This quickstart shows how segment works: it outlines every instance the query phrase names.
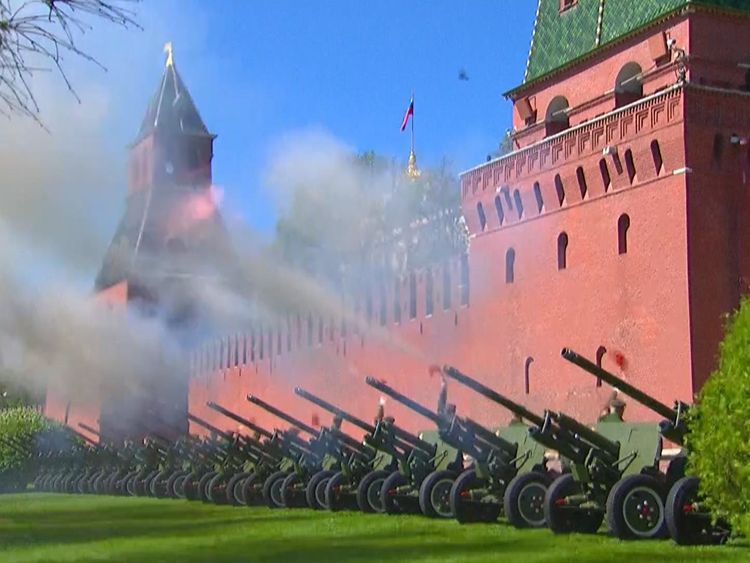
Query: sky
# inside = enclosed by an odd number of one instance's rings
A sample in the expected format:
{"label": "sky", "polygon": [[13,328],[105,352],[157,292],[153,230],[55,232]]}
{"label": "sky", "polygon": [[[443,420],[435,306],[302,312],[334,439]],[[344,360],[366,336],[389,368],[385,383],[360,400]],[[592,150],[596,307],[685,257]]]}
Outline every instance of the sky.
{"label": "sky", "polygon": [[[501,94],[522,82],[536,10],[535,0],[379,1],[323,0],[308,2],[293,0],[256,1],[148,0],[136,5],[142,30],[123,31],[99,25],[79,42],[107,68],[107,73],[84,61],[68,59],[68,70],[81,98],[81,108],[95,107],[106,128],[105,142],[121,162],[112,173],[110,185],[104,185],[124,206],[128,142],[132,141],[149,100],[158,85],[164,65],[163,43],[172,41],[177,66],[210,130],[216,135],[213,181],[224,189],[224,212],[244,219],[260,232],[273,233],[278,202],[263,181],[270,154],[287,135],[311,129],[325,131],[356,151],[372,150],[388,158],[407,159],[410,135],[398,131],[411,94],[415,93],[416,147],[420,164],[430,166],[447,157],[456,173],[484,161],[510,125],[512,107]],[[114,228],[122,206],[103,211]],[[49,118],[51,108],[42,104],[42,119]],[[458,80],[459,70],[465,70],[470,80]]]}

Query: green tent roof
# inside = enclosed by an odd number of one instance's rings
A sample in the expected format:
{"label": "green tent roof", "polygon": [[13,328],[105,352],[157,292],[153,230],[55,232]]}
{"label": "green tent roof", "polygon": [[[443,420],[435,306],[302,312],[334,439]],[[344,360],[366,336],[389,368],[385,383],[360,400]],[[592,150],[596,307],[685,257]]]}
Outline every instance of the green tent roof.
{"label": "green tent roof", "polygon": [[635,32],[648,24],[690,5],[698,5],[734,11],[750,12],[750,0],[578,0],[577,5],[560,13],[560,0],[539,0],[538,10],[524,84],[534,81],[617,39]]}

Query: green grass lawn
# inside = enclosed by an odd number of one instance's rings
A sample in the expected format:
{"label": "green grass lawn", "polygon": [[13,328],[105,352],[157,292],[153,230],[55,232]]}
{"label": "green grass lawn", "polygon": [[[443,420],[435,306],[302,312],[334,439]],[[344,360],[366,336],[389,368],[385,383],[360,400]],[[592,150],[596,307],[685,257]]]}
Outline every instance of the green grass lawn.
{"label": "green grass lawn", "polygon": [[174,561],[179,563],[221,561],[420,561],[575,561],[579,562],[624,561],[750,561],[750,546],[740,545],[705,548],[679,548],[669,541],[651,542],[621,542],[601,534],[594,536],[554,536],[547,530],[519,531],[503,524],[462,526],[452,521],[435,521],[416,516],[398,517],[349,513],[334,514],[307,510],[282,510],[224,507],[181,501],[132,498],[27,494],[0,496],[0,562],[137,561]]}

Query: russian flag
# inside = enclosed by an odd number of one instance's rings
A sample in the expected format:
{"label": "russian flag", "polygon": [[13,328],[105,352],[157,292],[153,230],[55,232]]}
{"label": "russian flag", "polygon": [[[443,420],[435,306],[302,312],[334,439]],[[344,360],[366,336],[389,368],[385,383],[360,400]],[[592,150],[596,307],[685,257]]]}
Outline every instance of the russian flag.
{"label": "russian flag", "polygon": [[410,118],[414,113],[414,97],[412,96],[409,106],[406,112],[402,122],[400,130],[403,132],[406,128]]}

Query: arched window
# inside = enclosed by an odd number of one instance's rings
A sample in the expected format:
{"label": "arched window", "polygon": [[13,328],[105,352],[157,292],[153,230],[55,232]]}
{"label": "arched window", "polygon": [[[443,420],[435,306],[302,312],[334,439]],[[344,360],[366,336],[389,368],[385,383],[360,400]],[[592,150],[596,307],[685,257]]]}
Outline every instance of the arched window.
{"label": "arched window", "polygon": [[226,366],[224,366],[225,356],[225,350],[224,341],[220,339],[219,344],[219,356],[218,369],[222,369]]}
{"label": "arched window", "polygon": [[379,317],[380,325],[383,326],[387,323],[387,300],[386,291],[384,283],[380,283],[379,286],[380,311]]}
{"label": "arched window", "polygon": [[634,162],[633,155],[631,149],[627,149],[624,154],[626,167],[630,183],[632,184],[636,176],[636,170]]}
{"label": "arched window", "polygon": [[396,279],[394,283],[394,292],[393,311],[394,323],[401,323],[401,279]]}
{"label": "arched window", "polygon": [[255,331],[254,327],[251,331],[250,338],[250,361],[253,362],[255,361],[256,345]]}
{"label": "arched window", "polygon": [[239,342],[239,334],[236,334],[235,337],[234,358],[234,365],[235,367],[239,365],[239,360],[240,356],[239,351],[240,347]]}
{"label": "arched window", "polygon": [[514,281],[515,251],[513,248],[507,249],[505,262],[506,270],[506,284],[512,284]]}
{"label": "arched window", "polygon": [[318,327],[318,344],[322,344],[324,331],[324,325],[323,318],[319,316]]}
{"label": "arched window", "polygon": [[533,190],[537,206],[538,213],[542,213],[544,209],[544,204],[541,189],[539,183],[535,182],[533,186]]}
{"label": "arched window", "polygon": [[650,146],[656,174],[658,175],[661,173],[663,166],[663,160],[658,140],[653,140]]}
{"label": "arched window", "polygon": [[259,348],[258,354],[259,360],[263,360],[264,356],[264,345],[265,341],[264,332],[262,325],[261,325],[258,332]]}
{"label": "arched window", "polygon": [[[307,347],[311,347],[313,343],[313,321],[311,313],[308,313],[307,324]],[[261,341],[262,343],[262,338]]]}
{"label": "arched window", "polygon": [[524,386],[525,394],[528,395],[530,394],[530,368],[534,361],[533,357],[527,357],[525,362],[524,371]]}
{"label": "arched window", "polygon": [[468,306],[470,301],[470,276],[468,254],[462,254],[460,264],[461,286],[461,306]]}
{"label": "arched window", "polygon": [[559,204],[561,207],[565,201],[565,192],[564,188],[563,183],[559,174],[556,174],[554,178],[555,189]]}
{"label": "arched window", "polygon": [[723,153],[724,143],[724,138],[721,133],[717,133],[714,138],[713,147],[713,163],[714,167],[719,167]]}
{"label": "arched window", "polygon": [[480,229],[481,231],[485,231],[486,227],[486,216],[483,208],[483,204],[479,201],[477,204],[477,211],[479,219],[480,225]]}
{"label": "arched window", "polygon": [[498,195],[494,198],[494,202],[498,219],[499,225],[503,226],[504,220],[504,214],[501,197]]}
{"label": "arched window", "polygon": [[368,324],[372,322],[373,314],[373,301],[372,288],[368,286],[366,293],[366,312]]}
{"label": "arched window", "polygon": [[576,175],[581,196],[581,199],[585,199],[587,192],[587,185],[585,176],[584,171],[582,167],[578,167],[576,171]]}
{"label": "arched window", "polygon": [[629,62],[623,66],[616,78],[615,89],[615,107],[618,108],[634,102],[643,97],[642,71],[641,66],[634,62]]}
{"label": "arched window", "polygon": [[428,268],[425,274],[425,315],[428,316],[432,315],[434,311],[434,287],[432,270]]}
{"label": "arched window", "polygon": [[603,157],[599,162],[600,172],[605,194],[611,186],[611,178],[606,160]]}
{"label": "arched window", "polygon": [[409,278],[409,291],[410,319],[416,319],[417,315],[417,289],[416,276],[414,272],[411,272]]}
{"label": "arched window", "polygon": [[450,309],[452,302],[452,294],[451,279],[450,264],[447,262],[443,264],[442,287],[442,293],[443,309],[446,310]]}
{"label": "arched window", "polygon": [[564,231],[558,236],[557,243],[557,252],[558,270],[562,270],[566,269],[567,265],[567,258],[568,236]]}
{"label": "arched window", "polygon": [[513,196],[519,220],[523,218],[523,213],[524,211],[523,204],[520,193],[518,189],[513,191]]}
{"label": "arched window", "polygon": [[627,253],[628,249],[628,242],[627,238],[630,225],[630,220],[628,214],[623,214],[619,217],[617,226],[618,228],[618,253],[621,255]]}
{"label": "arched window", "polygon": [[[599,346],[596,352],[596,363],[597,367],[602,368],[602,360],[607,351],[604,346]],[[596,387],[602,387],[602,382],[601,378],[597,378]]]}
{"label": "arched window", "polygon": [[247,334],[243,334],[243,365],[246,365],[248,361],[248,339]]}
{"label": "arched window", "polygon": [[556,96],[550,103],[547,110],[545,121],[546,135],[549,136],[562,132],[570,127],[568,114],[569,106],[568,100],[563,96]]}

